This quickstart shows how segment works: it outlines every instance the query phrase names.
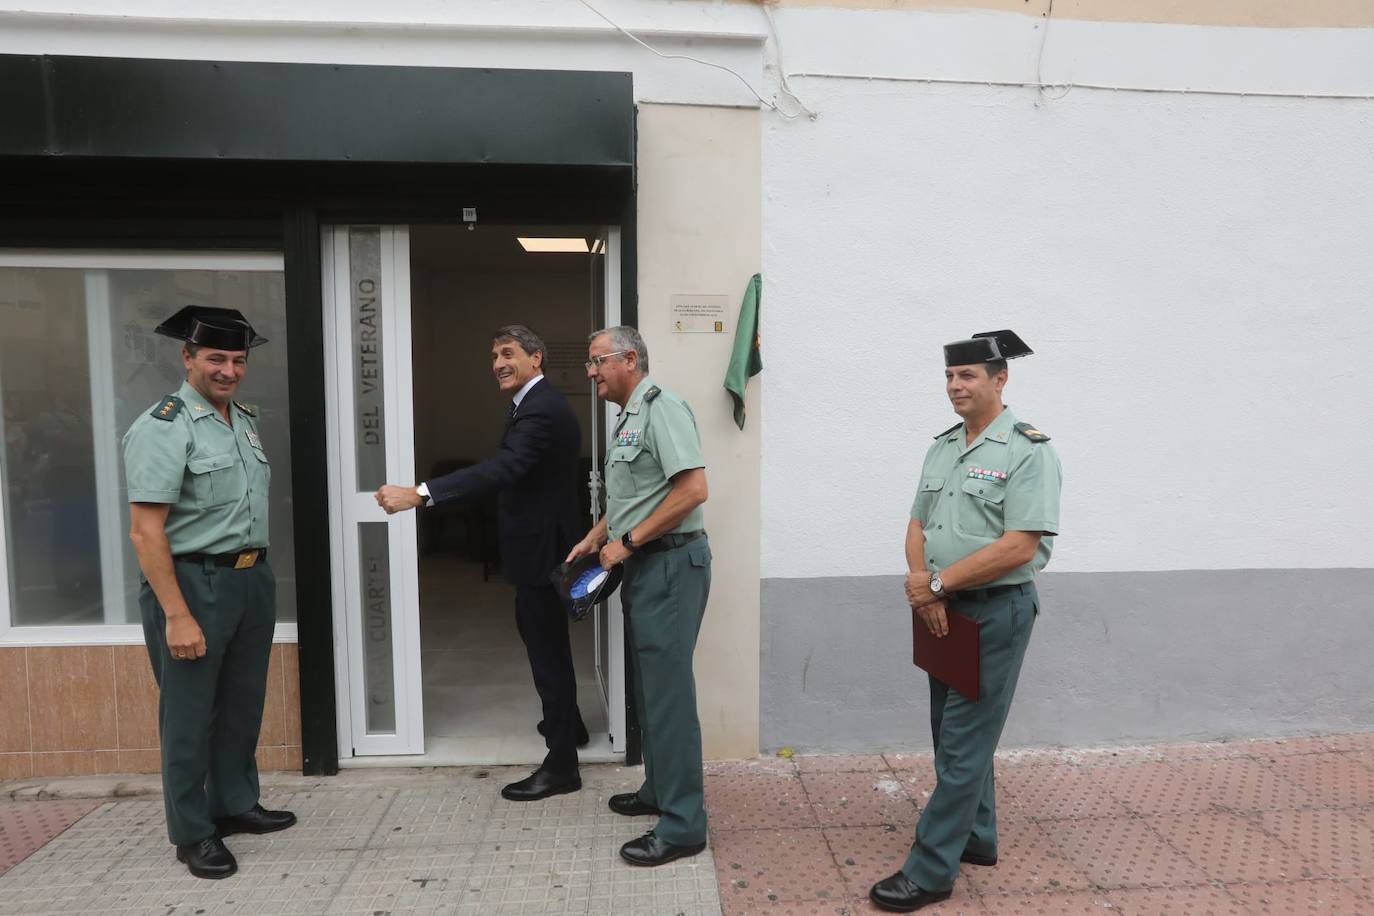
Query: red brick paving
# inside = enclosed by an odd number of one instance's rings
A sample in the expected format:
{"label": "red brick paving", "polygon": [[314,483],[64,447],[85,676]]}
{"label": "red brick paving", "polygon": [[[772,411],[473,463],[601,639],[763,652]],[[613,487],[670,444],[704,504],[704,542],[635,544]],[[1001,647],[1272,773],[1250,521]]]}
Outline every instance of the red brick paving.
{"label": "red brick paving", "polygon": [[[965,866],[949,901],[921,911],[933,914],[1084,914],[1238,916],[1245,914],[1374,914],[1374,733],[1263,741],[1150,746],[1107,750],[1027,751],[999,754],[997,777],[1000,821],[1000,863],[993,868]],[[919,752],[802,758],[708,765],[707,793],[724,916],[766,913],[845,915],[877,912],[866,899],[869,885],[899,868],[910,846],[917,817],[933,784],[931,754]]]}
{"label": "red brick paving", "polygon": [[0,801],[0,876],[102,804],[95,800],[46,800],[42,801]]}

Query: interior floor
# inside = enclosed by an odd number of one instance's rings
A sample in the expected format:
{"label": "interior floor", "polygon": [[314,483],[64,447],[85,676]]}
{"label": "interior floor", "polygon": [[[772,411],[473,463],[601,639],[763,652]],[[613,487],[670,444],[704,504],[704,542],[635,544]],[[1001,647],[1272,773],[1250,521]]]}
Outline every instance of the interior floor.
{"label": "interior floor", "polygon": [[[483,563],[447,553],[420,557],[420,616],[425,752],[422,756],[354,758],[340,765],[363,766],[504,765],[541,763],[546,752],[543,737],[535,730],[542,711],[531,677],[528,660],[514,621],[514,589],[494,568],[483,582]],[[578,752],[582,763],[620,760],[610,746],[606,709],[597,681],[594,652],[594,624],[591,617],[570,625],[580,710],[592,740]]]}

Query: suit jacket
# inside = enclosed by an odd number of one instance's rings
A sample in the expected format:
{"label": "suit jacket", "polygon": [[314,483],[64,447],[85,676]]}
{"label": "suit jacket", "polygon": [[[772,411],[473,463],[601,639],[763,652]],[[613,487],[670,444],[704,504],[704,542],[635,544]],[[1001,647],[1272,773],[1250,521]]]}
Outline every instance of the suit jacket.
{"label": "suit jacket", "polygon": [[499,491],[499,526],[503,573],[514,585],[547,585],[549,572],[560,563],[590,525],[580,519],[580,424],[565,397],[546,377],[527,391],[513,418],[508,416],[498,452],[486,460],[427,482],[434,503],[470,500],[494,490]]}

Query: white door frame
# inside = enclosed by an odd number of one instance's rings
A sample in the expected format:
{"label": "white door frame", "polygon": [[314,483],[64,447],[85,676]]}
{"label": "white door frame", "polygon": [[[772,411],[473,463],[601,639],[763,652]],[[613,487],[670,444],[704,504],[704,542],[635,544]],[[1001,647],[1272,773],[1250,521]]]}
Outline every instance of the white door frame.
{"label": "white door frame", "polygon": [[[384,437],[386,481],[409,481],[414,470],[409,233],[407,226],[323,226],[321,240],[327,415],[327,441],[334,613],[336,693],[348,701],[336,703],[340,757],[423,754],[424,738],[420,656],[419,599],[415,512],[387,516],[376,503],[370,489],[359,489],[357,437],[359,433],[354,356],[355,289],[350,267],[350,229],[379,229],[381,250],[378,279],[362,278],[381,294],[375,320],[381,323],[380,375],[383,391],[381,431]],[[380,522],[388,527],[387,574],[366,590],[377,599],[372,606],[365,600],[364,569],[359,524]],[[368,645],[380,641],[390,633],[390,684],[366,684]],[[368,728],[369,687],[389,693],[394,710],[394,729]]]}
{"label": "white door frame", "polygon": [[[594,641],[596,674],[603,694],[607,699],[607,714],[612,753],[626,753],[625,638],[623,612],[618,589],[605,604],[605,611],[597,610],[595,617],[597,631]],[[604,263],[604,318],[606,327],[613,327],[621,323],[621,229],[612,225],[607,232]],[[604,437],[602,443],[593,442],[593,472],[598,485],[592,495],[594,508],[604,487],[601,463],[603,448],[608,448],[620,411],[620,407],[608,401],[603,403],[602,420]],[[606,627],[610,659],[602,658],[602,643],[600,629]],[[592,396],[595,405],[596,394],[593,387]]]}

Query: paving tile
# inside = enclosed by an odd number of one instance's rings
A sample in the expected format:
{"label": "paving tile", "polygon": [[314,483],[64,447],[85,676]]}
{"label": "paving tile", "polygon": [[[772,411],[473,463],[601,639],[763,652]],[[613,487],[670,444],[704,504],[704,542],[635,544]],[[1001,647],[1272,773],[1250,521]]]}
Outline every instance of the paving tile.
{"label": "paving tile", "polygon": [[1046,891],[1069,891],[1091,888],[1091,880],[1058,846],[1053,836],[1060,822],[1038,823],[1028,819],[1003,817],[998,820],[998,864],[992,867],[961,865],[961,872],[979,895],[1019,894]]}
{"label": "paving tile", "polygon": [[1042,826],[1071,862],[1088,877],[1093,885],[1104,889],[1206,884],[1207,876],[1157,834],[1146,820],[1132,817],[1049,822]]}
{"label": "paving tile", "polygon": [[[919,912],[924,916],[984,916],[988,912],[984,907],[982,899],[962,882],[956,882],[949,899],[923,907]],[[881,914],[889,912],[875,906],[867,897],[866,893],[860,898],[851,898],[848,914]]]}
{"label": "paving tile", "polygon": [[915,835],[912,826],[899,826],[827,827],[822,832],[851,897],[864,897],[872,884],[896,872],[905,863]]}
{"label": "paving tile", "polygon": [[1249,818],[1225,812],[1154,816],[1145,819],[1153,828],[1211,879],[1225,883],[1273,880],[1295,880],[1315,875],[1315,865],[1297,852],[1263,830]]}
{"label": "paving tile", "polygon": [[298,823],[288,831],[274,835],[293,842],[306,842],[318,848],[335,849],[360,849],[368,845],[384,816],[392,804],[399,790],[382,786],[369,786],[361,791],[342,791],[335,789],[314,789],[295,792],[268,794],[261,802],[267,807],[293,811],[298,817]]}
{"label": "paving tile", "polygon": [[825,837],[819,828],[782,830],[713,830],[712,837],[722,909],[734,913],[751,912],[781,903],[825,906],[846,899],[846,888]]}
{"label": "paving tile", "polygon": [[889,771],[885,769],[880,772],[802,773],[800,780],[820,826],[874,826],[886,824],[910,829],[914,824],[917,810],[898,779]]}
{"label": "paving tile", "polygon": [[1342,883],[1364,901],[1366,911],[1374,912],[1374,879],[1346,879]]}
{"label": "paving tile", "polygon": [[1365,752],[1365,751],[1374,752],[1374,731],[1323,736],[1314,740],[1319,741],[1325,749],[1336,751]]}
{"label": "paving tile", "polygon": [[1245,913],[1291,916],[1304,916],[1320,914],[1341,914],[1345,916],[1368,911],[1367,904],[1349,887],[1339,882],[1330,880],[1305,880],[1289,882],[1227,885],[1226,891],[1242,903]]}
{"label": "paving tile", "polygon": [[894,772],[917,771],[928,773],[933,773],[933,751],[916,752],[886,753],[882,755],[885,761]]}
{"label": "paving tile", "polygon": [[817,755],[793,757],[793,761],[799,772],[804,774],[813,773],[860,772],[865,773],[888,773],[891,769],[882,755]]}
{"label": "paving tile", "polygon": [[1263,812],[1257,822],[1262,829],[1315,863],[1314,871],[1318,876],[1337,877],[1374,877],[1374,831],[1345,811],[1319,808],[1284,811]]}
{"label": "paving tile", "polygon": [[[1212,760],[1166,761],[1096,770],[1102,785],[1131,812],[1146,815],[1188,813],[1220,808],[1233,811],[1251,811],[1294,808],[1314,804],[1316,798],[1263,763],[1245,757]],[[1302,761],[1308,758],[1284,758]]]}
{"label": "paving tile", "polygon": [[819,823],[804,790],[800,779],[789,766],[788,771],[774,770],[755,771],[741,770],[708,772],[705,781],[706,804],[713,827],[723,830],[796,828],[818,827]]}
{"label": "paving tile", "polygon": [[1374,805],[1374,752],[1363,751],[1359,752],[1338,752],[1274,758],[1264,761],[1264,765],[1271,771],[1301,788],[1312,797],[1312,803],[1340,807]]}
{"label": "paving tile", "polygon": [[[797,771],[796,758],[769,757],[744,760],[705,761],[703,765],[704,774],[708,777],[752,776],[771,775],[795,775]],[[642,768],[636,767],[631,770],[639,772],[642,782]]]}
{"label": "paving tile", "polygon": [[1102,771],[1062,765],[1057,767],[1039,766],[1014,768],[1002,767],[995,769],[995,782],[998,811],[1042,819],[1123,816],[1128,812],[1113,796],[1102,782]]}
{"label": "paving tile", "polygon": [[1116,911],[1106,894],[1095,891],[1079,891],[1033,894],[982,895],[981,902],[983,910],[991,916],[1102,916]]}
{"label": "paving tile", "polygon": [[1163,914],[1182,916],[1246,916],[1247,911],[1244,906],[1223,887],[1211,885],[1183,887],[1120,888],[1107,891],[1113,911],[1124,916],[1157,916]]}
{"label": "paving tile", "polygon": [[52,800],[42,801],[0,802],[0,875],[4,874],[99,806],[98,800]]}

